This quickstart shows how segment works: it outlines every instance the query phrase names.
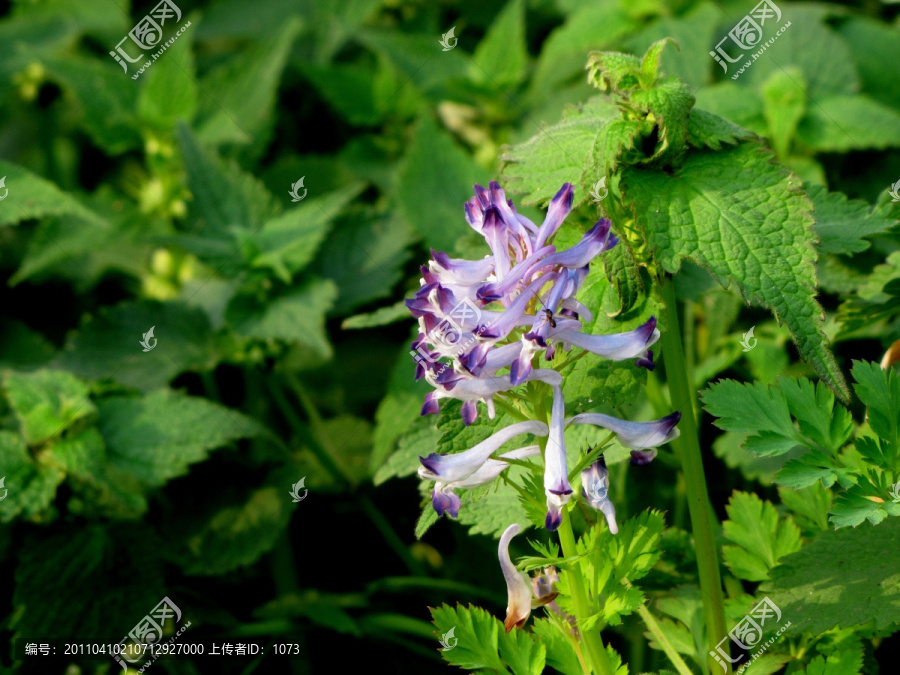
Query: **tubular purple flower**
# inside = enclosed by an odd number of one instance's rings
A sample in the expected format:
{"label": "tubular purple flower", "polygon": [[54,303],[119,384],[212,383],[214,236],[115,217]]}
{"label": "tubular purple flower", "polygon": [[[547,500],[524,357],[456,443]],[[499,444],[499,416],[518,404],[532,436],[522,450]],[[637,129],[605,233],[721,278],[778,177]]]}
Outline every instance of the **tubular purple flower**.
{"label": "tubular purple flower", "polygon": [[534,245],[535,250],[545,245],[546,241],[554,235],[564,220],[571,210],[574,196],[573,186],[569,183],[564,183],[555,195],[551,201],[544,221],[535,236]]}
{"label": "tubular purple flower", "polygon": [[463,452],[450,455],[433,453],[419,459],[422,464],[418,471],[420,478],[448,483],[462,480],[474,473],[505,443],[517,435],[528,433],[539,436],[547,436],[548,426],[540,421],[530,420],[513,424],[498,431],[483,441]]}
{"label": "tubular purple flower", "polygon": [[601,219],[585,234],[580,242],[569,249],[555,253],[542,260],[542,265],[561,265],[568,268],[581,268],[589,264],[597,255],[614,247],[618,242],[618,238],[610,232],[611,222],[607,219]]}
{"label": "tubular purple flower", "polygon": [[432,259],[429,264],[430,271],[437,275],[442,282],[463,285],[472,285],[479,284],[494,271],[494,260],[490,257],[475,261],[451,258],[445,253],[431,249]]}
{"label": "tubular purple flower", "polygon": [[564,344],[576,346],[613,361],[620,361],[644,355],[648,348],[659,339],[660,333],[656,326],[656,317],[651,317],[647,322],[632,331],[611,335],[597,335],[587,334],[576,331],[566,331],[555,334],[554,338]]}
{"label": "tubular purple flower", "polygon": [[496,181],[490,181],[489,186],[491,203],[498,211],[501,217],[511,231],[521,242],[526,256],[533,252],[531,237],[526,227],[517,217],[517,215],[511,206],[512,202],[506,198],[505,192]]}
{"label": "tubular purple flower", "polygon": [[507,634],[513,627],[522,628],[531,613],[532,591],[528,576],[516,569],[509,556],[509,544],[512,538],[522,530],[518,524],[512,524],[504,532],[500,539],[498,550],[498,559],[507,585],[508,599],[507,612],[504,625]]}
{"label": "tubular purple flower", "polygon": [[610,532],[615,535],[618,531],[615,515],[615,508],[608,496],[609,483],[607,467],[602,453],[596,462],[582,471],[581,475],[583,496],[593,508],[603,513],[606,519]]}
{"label": "tubular purple flower", "polygon": [[498,280],[502,280],[509,273],[511,265],[509,253],[508,234],[508,228],[501,218],[496,208],[491,207],[485,210],[483,223],[481,231],[485,238],[492,252],[495,263],[495,274]]}
{"label": "tubular purple flower", "polygon": [[485,303],[506,299],[515,289],[518,284],[527,283],[536,271],[544,266],[541,258],[555,252],[555,246],[546,246],[536,251],[523,261],[515,265],[501,281],[482,285],[476,292],[477,299]]}
{"label": "tubular purple flower", "polygon": [[646,422],[632,422],[619,419],[608,415],[597,413],[582,413],[571,418],[566,424],[591,424],[602,427],[615,433],[621,443],[632,450],[632,456],[631,463],[637,465],[649,463],[656,455],[656,448],[678,437],[680,433],[676,426],[681,417],[681,413],[677,411],[665,417],[658,420]]}
{"label": "tubular purple flower", "polygon": [[564,421],[565,412],[562,392],[560,386],[554,386],[550,425],[545,453],[544,487],[547,500],[548,510],[545,521],[545,526],[548,530],[555,531],[562,522],[562,508],[568,501],[572,493],[572,489],[568,479],[567,460],[564,433],[565,426]]}
{"label": "tubular purple flower", "polygon": [[[551,273],[542,276],[530,283],[509,305],[499,318],[490,323],[481,333],[483,337],[493,340],[499,340],[505,338],[516,326],[523,315],[530,300],[535,297],[542,286],[547,283],[555,281],[556,273]],[[528,317],[529,324],[534,317]]]}

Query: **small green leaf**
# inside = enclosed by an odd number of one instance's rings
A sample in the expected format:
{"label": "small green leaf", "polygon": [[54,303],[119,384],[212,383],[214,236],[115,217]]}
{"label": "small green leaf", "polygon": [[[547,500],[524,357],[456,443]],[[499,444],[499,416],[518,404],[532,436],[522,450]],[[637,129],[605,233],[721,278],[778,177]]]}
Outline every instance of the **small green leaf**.
{"label": "small green leaf", "polygon": [[19,422],[24,439],[30,445],[37,445],[59,435],[79,421],[93,417],[97,410],[89,399],[87,386],[69,373],[50,370],[41,370],[31,373],[8,372],[3,379],[4,392]]}
{"label": "small green leaf", "polygon": [[803,77],[798,68],[773,72],[762,87],[762,95],[765,114],[773,147],[779,157],[786,158],[798,124],[805,112],[807,103]]}
{"label": "small green leaf", "polygon": [[900,410],[900,379],[892,369],[881,369],[876,363],[859,361],[855,361],[851,373],[856,382],[854,388],[858,396],[867,407],[868,420],[873,431],[886,440],[896,449],[900,440],[900,420],[897,415]]}
{"label": "small green leaf", "polygon": [[808,193],[814,204],[816,221],[815,230],[819,239],[819,250],[823,253],[841,254],[861,252],[869,248],[871,244],[865,237],[886,232],[897,225],[897,220],[887,218],[866,203],[860,200],[850,200],[840,192],[828,192],[823,186],[809,186]]}
{"label": "small green leaf", "polygon": [[[474,606],[464,607],[458,605],[455,609],[445,604],[440,607],[430,609],[434,624],[443,638],[453,629],[457,645],[453,648],[442,652],[442,656],[449,664],[470,670],[485,668],[504,673],[508,672],[498,652],[500,634],[503,630],[502,623],[482,609]],[[453,644],[450,639],[447,644]]]}
{"label": "small green leaf", "polygon": [[695,107],[691,111],[690,117],[688,121],[688,133],[687,142],[692,146],[698,148],[708,147],[718,151],[724,145],[734,145],[741,141],[752,139],[754,134],[718,115]]}
{"label": "small green leaf", "polygon": [[522,0],[510,0],[493,20],[487,33],[476,49],[472,60],[476,79],[501,89],[520,83],[525,74],[528,60],[526,45],[524,10]]}
{"label": "small green leaf", "polygon": [[565,675],[583,675],[583,669],[579,660],[573,644],[555,624],[550,619],[535,619],[533,623],[533,633],[539,637],[546,649],[546,665]]}
{"label": "small green leaf", "polygon": [[514,630],[508,633],[504,631],[499,633],[499,646],[501,659],[511,670],[514,675],[540,675],[544,670],[546,654],[546,648],[540,640],[536,640],[531,634],[523,630]]}
{"label": "small green leaf", "polygon": [[55,467],[35,462],[22,438],[17,434],[4,430],[0,430],[0,465],[4,474],[1,481],[0,492],[4,497],[0,502],[0,522],[8,523],[19,517],[30,519],[38,515],[48,507],[55,496],[57,487],[64,480],[64,473]]}
{"label": "small green leaf", "polygon": [[737,546],[723,546],[724,559],[727,565],[738,578],[750,581],[762,581],[768,579],[770,569],[784,556],[800,549],[800,530],[790,517],[780,519],[774,506],[752,494],[734,492],[726,509],[729,519],[723,523],[724,536]]}
{"label": "small green leaf", "polygon": [[821,655],[817,656],[810,661],[805,671],[801,671],[802,675],[858,675],[862,674],[863,658],[862,650],[851,649],[834,652],[826,657]]}
{"label": "small green leaf", "polygon": [[197,29],[197,21],[189,21],[185,19],[180,26],[186,30],[158,58],[151,67],[140,79],[141,88],[137,102],[138,113],[142,119],[161,131],[169,131],[177,121],[190,122],[196,112],[198,99],[198,87],[195,77],[195,68],[192,50],[195,33]]}

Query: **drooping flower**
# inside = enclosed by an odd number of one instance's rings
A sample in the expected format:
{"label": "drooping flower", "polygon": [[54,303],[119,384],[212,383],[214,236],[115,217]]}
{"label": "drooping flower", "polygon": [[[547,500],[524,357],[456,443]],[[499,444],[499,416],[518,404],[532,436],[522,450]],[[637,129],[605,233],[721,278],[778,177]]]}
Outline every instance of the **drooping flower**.
{"label": "drooping flower", "polygon": [[676,426],[680,420],[682,414],[676,411],[658,420],[646,422],[631,422],[600,413],[583,413],[575,416],[568,420],[567,424],[591,424],[602,427],[615,433],[622,444],[631,449],[631,465],[641,465],[649,463],[657,454],[656,448],[678,437],[680,433]]}
{"label": "drooping flower", "polygon": [[512,538],[521,531],[521,527],[514,523],[507,528],[501,536],[498,548],[498,556],[501,568],[507,585],[508,603],[504,627],[508,633],[513,627],[522,628],[529,617],[532,607],[532,589],[527,575],[517,570],[511,560],[509,554],[509,544]]}
{"label": "drooping flower", "polygon": [[593,508],[603,513],[606,519],[610,532],[615,535],[618,531],[615,515],[615,508],[608,495],[609,485],[608,470],[602,453],[597,461],[582,471],[581,475],[583,496]]}

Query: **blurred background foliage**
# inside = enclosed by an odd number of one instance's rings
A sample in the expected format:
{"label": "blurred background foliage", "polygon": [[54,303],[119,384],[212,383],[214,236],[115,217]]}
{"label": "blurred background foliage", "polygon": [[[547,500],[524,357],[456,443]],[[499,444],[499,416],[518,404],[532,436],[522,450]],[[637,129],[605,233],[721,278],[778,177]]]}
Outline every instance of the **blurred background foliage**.
{"label": "blurred background foliage", "polygon": [[[462,255],[477,249],[461,211],[474,183],[498,178],[506,145],[522,143],[596,92],[587,85],[583,66],[590,49],[640,52],[667,35],[680,44],[663,55],[663,68],[689,83],[698,105],[760,134],[807,185],[844,192],[858,211],[878,201],[877,218],[897,218],[885,188],[900,176],[900,39],[897,4],[779,3],[793,23],[771,52],[736,82],[726,78],[707,52],[749,10],[750,2],[525,0],[491,1],[362,0],[178,2],[187,30],[135,80],[108,53],[156,3],[105,0],[23,0],[0,3],[0,174],[9,193],[0,204],[0,470],[10,494],[0,503],[1,668],[12,670],[11,637],[117,640],[166,594],[191,618],[193,639],[286,641],[301,644],[302,659],[263,658],[207,663],[164,659],[154,667],[168,673],[336,672],[363,664],[418,673],[443,671],[426,606],[474,601],[497,613],[506,605],[493,539],[441,521],[420,542],[413,536],[421,499],[413,479],[382,482],[399,472],[384,464],[414,424],[422,444],[438,432],[417,420],[425,384],[415,384],[408,346],[412,325],[403,304],[431,247]],[[879,356],[899,336],[897,241],[886,235],[821,254],[819,277],[839,361]],[[713,284],[701,270],[686,270],[679,291],[701,317],[691,346],[699,386],[719,374],[769,383],[782,373],[807,374],[782,327]],[[716,451],[706,469],[719,516],[734,488],[775,494],[772,461],[749,457],[736,434],[705,426],[705,439]],[[623,511],[670,507],[674,490],[665,467],[654,467],[638,482],[623,473],[616,490]],[[694,572],[684,531],[666,534],[667,556],[651,577],[661,587],[690,582]],[[637,672],[653,658],[638,625],[625,624],[611,640]],[[754,324],[761,349],[742,353],[738,336]],[[75,660],[84,673],[111,672],[109,662]],[[295,505],[289,487],[304,476],[309,498]],[[152,326],[159,344],[148,352],[138,343]],[[444,52],[439,40],[453,27],[458,44]],[[289,191],[302,177],[306,197],[295,204]],[[592,206],[574,217],[590,224]]]}

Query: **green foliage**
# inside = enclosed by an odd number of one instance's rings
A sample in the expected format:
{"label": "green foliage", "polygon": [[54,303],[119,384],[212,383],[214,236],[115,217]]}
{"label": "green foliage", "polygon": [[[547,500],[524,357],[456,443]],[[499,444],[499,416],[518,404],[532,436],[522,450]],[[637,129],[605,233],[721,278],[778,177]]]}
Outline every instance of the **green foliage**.
{"label": "green foliage", "polygon": [[735,576],[748,581],[762,581],[769,578],[769,572],[783,556],[801,549],[800,532],[791,518],[780,519],[775,508],[771,503],[760,500],[756,495],[737,492],[732,495],[727,511],[729,518],[723,525],[724,536],[736,545],[723,547],[724,560]]}

